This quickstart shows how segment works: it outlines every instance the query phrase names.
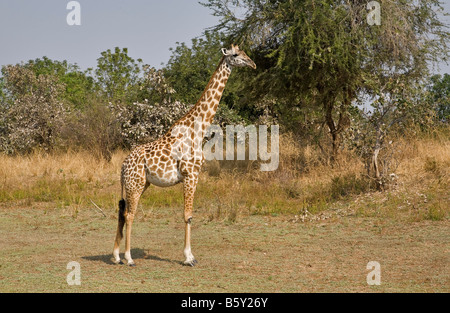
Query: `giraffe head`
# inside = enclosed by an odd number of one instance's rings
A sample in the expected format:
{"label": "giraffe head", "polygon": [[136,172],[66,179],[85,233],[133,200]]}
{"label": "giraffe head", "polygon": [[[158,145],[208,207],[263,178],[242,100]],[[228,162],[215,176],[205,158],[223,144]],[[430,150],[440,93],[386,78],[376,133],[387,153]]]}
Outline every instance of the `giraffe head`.
{"label": "giraffe head", "polygon": [[256,64],[249,58],[245,52],[239,49],[238,45],[236,45],[236,46],[232,44],[230,49],[222,48],[222,52],[225,56],[225,60],[230,66],[235,67],[250,67],[254,69],[256,69]]}

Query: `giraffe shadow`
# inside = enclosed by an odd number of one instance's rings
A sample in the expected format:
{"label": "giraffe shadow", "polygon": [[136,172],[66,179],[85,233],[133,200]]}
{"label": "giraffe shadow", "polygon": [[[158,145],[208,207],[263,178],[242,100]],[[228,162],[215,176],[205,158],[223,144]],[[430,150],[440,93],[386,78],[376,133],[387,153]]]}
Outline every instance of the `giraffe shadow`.
{"label": "giraffe shadow", "polygon": [[178,264],[184,266],[184,263],[182,261],[169,259],[167,258],[162,258],[158,256],[154,255],[150,255],[148,254],[146,255],[145,255],[144,259],[146,259],[158,261],[166,262],[174,264]]}
{"label": "giraffe shadow", "polygon": [[[134,260],[144,259],[145,260],[151,260],[171,263],[174,264],[184,265],[183,261],[174,260],[166,258],[162,258],[158,256],[146,253],[144,249],[138,248],[132,248],[131,251],[131,255]],[[88,256],[84,256],[81,258],[90,261],[101,261],[107,264],[112,265],[116,265],[113,260],[112,253],[107,254]],[[124,260],[124,253],[120,253],[121,260]]]}

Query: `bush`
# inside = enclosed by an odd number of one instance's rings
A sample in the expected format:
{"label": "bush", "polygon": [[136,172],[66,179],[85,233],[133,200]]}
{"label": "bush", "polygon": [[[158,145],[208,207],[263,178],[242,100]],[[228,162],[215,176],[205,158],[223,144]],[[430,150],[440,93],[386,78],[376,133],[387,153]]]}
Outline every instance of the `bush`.
{"label": "bush", "polygon": [[175,102],[164,102],[160,104],[141,103],[123,104],[109,104],[109,108],[120,126],[120,135],[125,146],[129,148],[142,143],[154,140],[162,136],[184,113],[188,111],[189,106],[177,101]]}
{"label": "bush", "polygon": [[124,147],[123,139],[120,134],[120,126],[113,113],[105,104],[99,103],[94,101],[82,111],[78,110],[74,111],[67,118],[64,127],[62,128],[59,147],[66,150],[73,149],[79,149],[89,151],[92,155],[98,159],[102,158],[108,161],[111,159],[111,155],[117,148]]}
{"label": "bush", "polygon": [[29,153],[37,148],[47,151],[52,149],[58,137],[68,111],[67,106],[59,99],[64,90],[64,84],[59,82],[55,76],[42,74],[37,76],[32,69],[19,65],[3,67],[2,71],[5,79],[4,84],[10,94],[9,98],[5,100],[2,106],[2,117],[1,124],[2,136],[0,136],[0,145],[3,151],[10,154],[25,153]]}

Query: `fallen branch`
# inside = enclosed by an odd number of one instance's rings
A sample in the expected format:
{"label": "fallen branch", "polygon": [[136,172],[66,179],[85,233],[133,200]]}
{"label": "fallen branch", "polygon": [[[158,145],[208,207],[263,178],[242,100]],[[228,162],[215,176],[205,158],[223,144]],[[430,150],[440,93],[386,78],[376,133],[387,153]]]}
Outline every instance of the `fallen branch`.
{"label": "fallen branch", "polygon": [[89,199],[94,206],[102,213],[104,217],[106,217],[105,213],[103,211],[98,205],[94,203],[92,199]]}

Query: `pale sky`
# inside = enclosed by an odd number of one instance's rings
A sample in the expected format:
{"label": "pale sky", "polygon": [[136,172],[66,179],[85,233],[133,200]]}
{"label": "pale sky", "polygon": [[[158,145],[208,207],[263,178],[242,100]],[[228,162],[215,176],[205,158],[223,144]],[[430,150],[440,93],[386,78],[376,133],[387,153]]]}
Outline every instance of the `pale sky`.
{"label": "pale sky", "polygon": [[[68,26],[66,19],[70,11],[66,7],[70,0],[0,0],[0,65],[14,64],[46,56],[54,60],[66,60],[71,63],[77,63],[83,70],[89,67],[96,67],[96,61],[102,51],[116,47],[127,47],[129,56],[143,59],[144,62],[160,69],[162,63],[167,63],[171,53],[168,48],[176,46],[176,42],[183,42],[190,44],[192,38],[200,36],[204,29],[218,24],[218,18],[211,15],[211,11],[199,4],[197,0],[78,0],[81,7],[81,25]],[[450,66],[442,63],[440,73],[450,73]],[[450,0],[444,0],[445,12],[450,12]],[[450,24],[450,19],[446,18],[447,23]]]}
{"label": "pale sky", "polygon": [[190,43],[192,38],[200,36],[205,28],[217,25],[218,19],[210,14],[210,10],[199,4],[196,0],[78,0],[81,7],[81,25],[68,26],[66,18],[70,11],[65,8],[70,0],[0,0],[0,65],[13,64],[45,56],[55,60],[66,60],[71,63],[76,63],[83,69],[96,66],[96,61],[102,51],[116,47],[127,47],[129,56],[135,59],[140,58],[146,63],[156,67],[161,67],[162,62],[167,63],[171,53],[168,48],[176,46],[176,41]]}

